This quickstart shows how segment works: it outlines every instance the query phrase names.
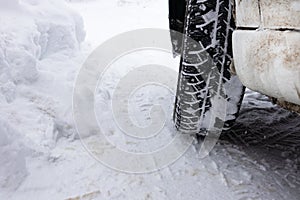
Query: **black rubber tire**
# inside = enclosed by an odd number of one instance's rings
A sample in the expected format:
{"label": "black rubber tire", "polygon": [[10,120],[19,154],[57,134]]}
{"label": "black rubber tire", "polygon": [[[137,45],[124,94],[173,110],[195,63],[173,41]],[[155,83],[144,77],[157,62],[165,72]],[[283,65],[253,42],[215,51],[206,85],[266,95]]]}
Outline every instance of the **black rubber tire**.
{"label": "black rubber tire", "polygon": [[[214,112],[212,108],[217,105],[212,100],[212,96],[224,94],[227,102],[226,118],[221,129],[226,130],[231,127],[238,115],[244,92],[244,87],[235,75],[234,77],[230,71],[230,67],[232,60],[232,34],[235,27],[235,22],[233,16],[234,0],[187,0],[186,5],[184,28],[182,30],[174,21],[182,21],[182,15],[170,15],[170,30],[181,31],[187,36],[200,43],[203,49],[201,56],[206,55],[211,58],[213,65],[209,65],[198,60],[197,64],[190,64],[191,57],[190,52],[194,50],[184,37],[182,41],[182,48],[177,47],[173,50],[177,53],[181,53],[181,57],[179,77],[174,113],[174,121],[177,128],[184,133],[198,134],[205,135],[208,127],[204,123],[211,114],[207,114],[209,111]],[[218,78],[207,75],[207,71],[213,71],[213,67],[217,70]],[[226,92],[223,90],[212,91],[207,89],[213,87],[210,85],[216,85],[220,88],[226,87]],[[179,37],[173,38],[171,32],[171,38],[173,43]],[[170,4],[173,5],[171,2],[178,2],[178,0],[170,0]],[[171,10],[175,8],[170,6],[170,9]],[[210,70],[206,68],[212,67]]]}

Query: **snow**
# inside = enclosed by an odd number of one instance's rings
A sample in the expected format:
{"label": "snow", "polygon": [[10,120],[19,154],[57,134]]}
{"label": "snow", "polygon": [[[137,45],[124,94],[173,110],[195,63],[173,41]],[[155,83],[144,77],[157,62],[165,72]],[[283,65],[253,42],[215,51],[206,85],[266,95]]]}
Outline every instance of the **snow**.
{"label": "snow", "polygon": [[11,127],[8,123],[1,119],[0,122],[0,166],[1,164],[0,173],[0,188],[4,188],[8,191],[17,189],[29,173],[26,168],[26,162],[25,158],[30,152],[28,147],[24,145],[24,139],[22,135],[18,131]]}
{"label": "snow", "polygon": [[[159,0],[138,1],[117,0],[71,1],[67,3],[51,0],[28,0],[12,1],[0,0],[0,114],[0,199],[24,200],[31,199],[174,199],[286,199],[298,200],[300,183],[299,168],[300,120],[299,116],[272,105],[265,96],[248,91],[242,109],[241,114],[233,130],[224,136],[207,158],[201,159],[197,152],[201,143],[193,145],[180,159],[162,170],[146,174],[127,174],[107,168],[94,159],[83,147],[77,135],[72,116],[72,94],[74,82],[79,69],[89,53],[101,43],[115,35],[132,29],[153,27],[166,29],[168,25],[167,12],[167,3]],[[106,105],[110,100],[117,81],[133,66],[158,60],[154,53],[145,51],[119,61],[125,66],[123,71],[110,70],[97,94],[97,101],[100,107],[96,111],[102,118],[103,128],[107,128],[109,140],[129,151],[152,151],[162,146],[172,137],[172,133],[167,132],[145,143],[128,140],[112,121],[110,110]],[[171,126],[171,115],[174,95],[164,88],[156,86],[144,86],[132,98],[130,104],[132,116],[138,124],[149,125],[149,111],[153,104],[161,104],[168,117],[167,126]],[[163,61],[167,64],[177,63],[177,60]]]}
{"label": "snow", "polygon": [[[0,80],[1,120],[0,126],[1,142],[1,172],[0,185],[8,191],[13,191],[19,187],[28,174],[26,159],[47,150],[55,145],[56,141],[59,137],[68,137],[75,132],[67,132],[71,129],[68,125],[73,121],[70,113],[68,119],[63,112],[66,107],[60,99],[56,87],[60,84],[60,89],[64,94],[60,97],[65,100],[67,96],[63,90],[71,90],[72,87],[72,82],[69,82],[69,88],[66,76],[69,76],[72,71],[68,65],[72,66],[74,61],[62,62],[73,56],[80,51],[80,47],[85,35],[82,18],[75,12],[59,1],[50,1],[18,0],[14,1],[0,1]],[[58,70],[65,70],[66,74],[56,75]],[[28,146],[33,149],[33,153],[27,153]],[[77,69],[73,69],[74,73]],[[71,99],[71,91],[69,95]]]}

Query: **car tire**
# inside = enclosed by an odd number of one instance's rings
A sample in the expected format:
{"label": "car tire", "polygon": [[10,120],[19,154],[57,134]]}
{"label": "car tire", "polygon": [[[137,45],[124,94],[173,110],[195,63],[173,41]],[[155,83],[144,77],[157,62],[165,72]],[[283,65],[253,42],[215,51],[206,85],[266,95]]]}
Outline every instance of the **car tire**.
{"label": "car tire", "polygon": [[[184,28],[177,27],[175,22],[183,21],[182,15],[177,15],[178,19],[174,19],[175,15],[170,15],[170,19],[171,39],[173,44],[180,44],[182,48],[173,46],[175,53],[181,54],[180,66],[177,90],[174,113],[174,121],[177,129],[183,133],[187,133],[205,135],[211,125],[210,122],[212,115],[217,116],[216,112],[216,107],[225,105],[216,105],[220,103],[212,99],[217,96],[223,96],[226,102],[225,115],[224,119],[219,119],[214,122],[223,121],[221,129],[226,130],[231,127],[238,115],[245,88],[236,76],[231,73],[230,67],[232,63],[232,34],[235,28],[235,23],[233,15],[234,5],[234,0],[186,0],[186,6],[184,24]],[[202,48],[197,55],[192,55],[191,51],[195,51],[187,38],[191,38],[200,44]],[[178,31],[182,30],[183,36],[182,41],[178,42],[178,37],[172,37],[173,30]],[[212,63],[202,62],[197,58],[202,57],[203,62],[205,56],[210,59]],[[170,6],[170,11],[175,8]],[[172,1],[176,0],[170,0],[170,5]],[[217,89],[213,89],[215,85]]]}

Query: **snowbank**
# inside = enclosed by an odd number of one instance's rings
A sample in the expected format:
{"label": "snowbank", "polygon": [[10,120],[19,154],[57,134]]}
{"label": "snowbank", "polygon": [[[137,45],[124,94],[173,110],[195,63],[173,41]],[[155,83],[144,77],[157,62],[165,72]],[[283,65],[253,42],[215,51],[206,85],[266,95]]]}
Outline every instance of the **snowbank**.
{"label": "snowbank", "polygon": [[23,83],[31,83],[37,80],[39,76],[39,71],[37,68],[37,63],[48,56],[63,51],[68,54],[78,50],[82,41],[84,40],[85,34],[83,27],[83,21],[81,17],[69,9],[61,1],[47,0],[42,1],[32,0],[13,0],[15,1],[0,0],[0,59],[0,81],[1,85],[5,83],[11,82],[9,85]]}
{"label": "snowbank", "polygon": [[[76,73],[70,73],[71,68],[75,68],[72,60],[76,54],[80,52],[80,46],[85,38],[85,33],[82,17],[69,8],[64,1],[58,0],[0,0],[0,111],[2,120],[0,119],[0,190],[13,191],[18,188],[26,177],[29,171],[25,161],[27,157],[33,157],[32,153],[28,153],[28,149],[24,143],[28,140],[33,145],[29,146],[36,152],[41,152],[47,154],[46,147],[56,142],[57,139],[64,136],[69,136],[71,129],[69,125],[71,121],[71,116],[65,117],[64,115],[66,104],[62,101],[71,102],[66,96],[72,94],[72,84],[73,78],[67,77]],[[54,92],[59,90],[61,91],[61,95]],[[50,84],[52,80],[56,80],[54,84]],[[59,70],[65,72],[60,74]]]}
{"label": "snowbank", "polygon": [[[10,117],[9,121],[13,124],[18,123],[15,127],[22,128],[24,134],[31,133],[35,137],[37,144],[44,140],[43,136],[50,140],[56,140],[61,134],[66,135],[62,129],[60,124],[64,124],[68,127],[72,120],[70,114],[66,117],[64,113],[70,113],[72,88],[75,75],[77,69],[72,59],[80,52],[80,46],[85,38],[84,24],[81,16],[74,11],[70,9],[64,1],[56,0],[16,0],[10,1],[4,0],[0,0],[0,102],[1,104],[0,109],[4,118]],[[18,111],[17,115],[12,114],[16,108]],[[60,133],[56,133],[58,129]]]}

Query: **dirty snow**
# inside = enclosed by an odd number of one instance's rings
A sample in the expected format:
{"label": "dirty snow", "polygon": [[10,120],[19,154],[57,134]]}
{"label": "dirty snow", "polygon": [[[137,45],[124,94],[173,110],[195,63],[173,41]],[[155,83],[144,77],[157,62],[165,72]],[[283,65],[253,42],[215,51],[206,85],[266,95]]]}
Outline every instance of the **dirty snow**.
{"label": "dirty snow", "polygon": [[[72,119],[72,93],[74,81],[78,70],[87,56],[95,47],[116,34],[139,28],[168,28],[167,3],[156,0],[113,0],[109,1],[99,0],[69,0],[66,4],[61,1],[47,0],[16,0],[12,1],[0,0],[0,128],[0,199],[24,200],[31,199],[144,199],[187,199],[216,200],[231,199],[298,200],[300,196],[300,117],[273,105],[265,96],[247,90],[239,119],[233,129],[224,134],[210,155],[204,159],[199,158],[197,152],[200,144],[195,144],[186,154],[173,164],[166,168],[154,173],[137,175],[121,173],[105,167],[91,157],[83,147],[77,136]],[[153,103],[161,103],[170,114],[167,120],[171,121],[173,94],[163,88],[153,86],[137,92],[133,97],[133,115],[139,115],[137,122],[147,124],[149,120],[148,112]],[[126,147],[126,143],[113,136],[112,141],[129,150],[152,150],[157,148],[169,139],[170,134],[165,134],[158,143],[151,143],[146,146],[130,144]],[[99,102],[109,101],[114,83],[124,74],[115,70],[109,76],[104,92],[99,91]],[[111,122],[109,113],[104,125],[117,135],[121,132]],[[148,61],[155,58],[149,58],[149,52],[144,52],[133,58]],[[100,115],[110,111],[102,109],[96,112]]]}

